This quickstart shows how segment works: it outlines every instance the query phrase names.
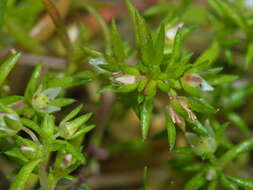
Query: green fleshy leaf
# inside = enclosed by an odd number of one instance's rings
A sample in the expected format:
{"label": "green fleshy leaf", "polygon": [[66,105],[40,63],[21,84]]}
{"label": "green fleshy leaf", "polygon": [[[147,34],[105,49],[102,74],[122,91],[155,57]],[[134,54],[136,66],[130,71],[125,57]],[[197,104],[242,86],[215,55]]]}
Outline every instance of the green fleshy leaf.
{"label": "green fleshy leaf", "polygon": [[249,151],[253,149],[253,139],[250,139],[246,140],[235,146],[229,150],[220,158],[219,162],[219,166],[222,167],[223,167],[232,160],[237,157],[241,154],[245,152]]}
{"label": "green fleshy leaf", "polygon": [[75,134],[77,130],[89,120],[92,115],[91,113],[87,113],[89,114],[85,114],[71,121],[70,121],[63,123],[62,124],[60,127],[60,136],[68,138]]}
{"label": "green fleshy leaf", "polygon": [[126,93],[131,92],[135,90],[137,88],[138,84],[137,83],[135,84],[129,84],[123,85],[117,88],[115,88],[112,90],[113,92]]}
{"label": "green fleshy leaf", "polygon": [[146,97],[144,98],[149,99],[153,99],[155,97],[156,93],[156,85],[157,85],[156,81],[152,80],[151,80],[147,83],[146,90]]}
{"label": "green fleshy leaf", "polygon": [[165,92],[169,92],[171,89],[170,85],[166,82],[161,80],[158,80],[157,83],[158,88],[163,91]]}
{"label": "green fleshy leaf", "polygon": [[14,147],[16,148],[12,148],[4,152],[4,154],[10,157],[18,159],[24,162],[27,162],[28,161],[28,157],[27,159],[26,156],[21,152],[20,148],[18,148]]}
{"label": "green fleshy leaf", "polygon": [[28,179],[32,172],[38,164],[39,164],[40,160],[36,160],[32,161],[23,166],[20,170],[14,182],[11,184],[10,189],[11,190],[23,190]]}
{"label": "green fleshy leaf", "polygon": [[158,33],[155,40],[154,41],[154,48],[155,52],[153,53],[155,53],[154,64],[159,65],[161,65],[163,61],[164,55],[164,51],[165,35],[165,30],[164,25],[161,25],[159,28]]}
{"label": "green fleshy leaf", "polygon": [[125,57],[124,45],[120,37],[120,35],[117,28],[115,20],[112,21],[111,34],[112,34],[111,36],[112,44],[111,42],[112,46],[112,51],[115,57],[119,63],[122,63],[125,59],[126,55]]}
{"label": "green fleshy leaf", "polygon": [[169,148],[171,152],[174,148],[176,140],[176,128],[172,121],[170,117],[166,112],[165,114],[165,118],[167,131],[168,136]]}
{"label": "green fleshy leaf", "polygon": [[51,101],[49,104],[50,105],[58,107],[63,107],[71,104],[77,101],[75,99],[65,98],[58,98],[56,99]]}
{"label": "green fleshy leaf", "polygon": [[234,177],[230,176],[226,176],[227,179],[232,182],[244,188],[253,189],[253,180],[242,178]]}
{"label": "green fleshy leaf", "polygon": [[147,139],[145,138],[147,138],[150,126],[151,119],[153,108],[153,99],[145,99],[141,105],[140,117],[141,123],[142,139],[145,140]]}
{"label": "green fleshy leaf", "polygon": [[[221,14],[232,21],[233,22],[237,25],[243,30],[247,33],[249,32],[249,28],[248,24],[245,19],[243,14],[241,14],[239,10],[233,4],[223,0],[210,0],[209,2],[211,2],[213,1],[213,4],[216,4],[216,7],[219,7],[219,14]],[[222,12],[224,13],[221,13]]]}
{"label": "green fleshy leaf", "polygon": [[215,179],[214,181],[209,182],[207,189],[208,190],[216,190],[217,188],[218,183]]}
{"label": "green fleshy leaf", "polygon": [[187,155],[193,155],[194,154],[193,150],[189,147],[176,147],[171,151],[178,154]]}
{"label": "green fleshy leaf", "polygon": [[232,183],[232,182],[228,180],[224,174],[221,174],[220,180],[223,187],[225,187],[225,189],[230,190],[239,190],[236,185]]}
{"label": "green fleshy leaf", "polygon": [[2,103],[0,103],[0,110],[1,110],[6,113],[11,114],[12,114],[17,117],[18,117],[18,115],[15,110],[14,110],[11,108],[7,106]]}
{"label": "green fleshy leaf", "polygon": [[218,57],[220,53],[220,46],[218,42],[216,41],[214,41],[208,49],[204,51],[201,55],[194,63],[194,67],[192,71],[192,72],[196,72],[201,71],[205,69],[208,69],[214,62]]}
{"label": "green fleshy leaf", "polygon": [[4,61],[4,62],[0,64],[0,86],[1,86],[6,78],[17,62],[19,58],[21,55],[20,53],[14,52],[15,53],[10,53]]}
{"label": "green fleshy leaf", "polygon": [[1,0],[0,5],[0,29],[1,29],[4,22],[5,12],[6,8],[7,0]]}
{"label": "green fleshy leaf", "polygon": [[244,68],[247,69],[248,69],[251,64],[252,64],[253,58],[253,42],[252,42],[248,45],[247,50],[247,51],[245,59]]}
{"label": "green fleshy leaf", "polygon": [[202,172],[200,173],[199,173],[192,178],[188,181],[184,188],[186,190],[197,190],[201,188],[201,187],[205,185],[206,181],[206,180]]}
{"label": "green fleshy leaf", "polygon": [[29,102],[32,103],[30,102],[32,97],[36,90],[38,86],[38,80],[40,76],[42,69],[42,64],[37,64],[32,74],[28,83],[25,91],[25,95],[24,95],[26,100]]}
{"label": "green fleshy leaf", "polygon": [[13,95],[15,96],[9,96],[1,98],[0,99],[0,103],[4,104],[9,106],[14,104],[18,102],[23,100],[23,97],[21,96],[17,96]]}
{"label": "green fleshy leaf", "polygon": [[84,105],[80,105],[73,110],[61,121],[60,125],[61,125],[66,122],[72,119],[76,116],[77,116],[77,115],[81,110],[83,106]]}
{"label": "green fleshy leaf", "polygon": [[235,75],[229,75],[223,74],[225,75],[218,75],[214,77],[214,78],[209,81],[208,80],[208,84],[213,85],[217,85],[225,83],[231,82],[237,79],[239,77]]}
{"label": "green fleshy leaf", "polygon": [[37,125],[38,124],[33,121],[26,118],[21,118],[21,120],[22,124],[29,128],[33,130],[38,134],[44,136],[41,134],[44,134],[44,130],[43,132],[42,129]]}
{"label": "green fleshy leaf", "polygon": [[177,31],[175,38],[173,42],[173,46],[172,53],[170,59],[168,66],[167,64],[166,72],[168,72],[171,66],[175,64],[177,64],[177,60],[180,58],[181,54],[182,44],[181,45],[182,41],[182,29],[179,28]]}
{"label": "green fleshy leaf", "polygon": [[53,115],[45,114],[41,125],[41,128],[43,132],[46,136],[43,137],[47,139],[43,139],[44,141],[48,141],[50,138],[50,141],[53,137],[55,128],[55,117]]}
{"label": "green fleshy leaf", "polygon": [[147,66],[153,64],[153,54],[154,50],[153,45],[153,41],[150,30],[147,25],[143,17],[141,17],[139,13],[136,12],[136,20],[139,43],[140,43],[139,49],[139,53],[142,60],[143,64]]}
{"label": "green fleshy leaf", "polygon": [[95,128],[95,125],[88,125],[90,126],[85,126],[83,127],[73,135],[69,137],[67,137],[65,138],[69,140],[77,138],[83,135],[84,135],[89,132]]}
{"label": "green fleshy leaf", "polygon": [[206,164],[200,163],[194,163],[190,165],[188,165],[182,168],[183,171],[186,172],[199,172],[207,167]]}
{"label": "green fleshy leaf", "polygon": [[197,133],[201,135],[206,136],[208,135],[208,132],[206,128],[198,121],[195,121],[193,122],[188,126],[191,127],[192,130]]}
{"label": "green fleshy leaf", "polygon": [[215,112],[215,109],[208,103],[203,99],[202,98],[198,98],[192,97],[194,98],[189,98],[188,97],[187,102],[190,108],[194,111],[206,114],[211,114]]}
{"label": "green fleshy leaf", "polygon": [[244,120],[237,114],[233,112],[232,112],[228,114],[228,119],[233,123],[245,134],[249,134],[250,129],[248,127]]}

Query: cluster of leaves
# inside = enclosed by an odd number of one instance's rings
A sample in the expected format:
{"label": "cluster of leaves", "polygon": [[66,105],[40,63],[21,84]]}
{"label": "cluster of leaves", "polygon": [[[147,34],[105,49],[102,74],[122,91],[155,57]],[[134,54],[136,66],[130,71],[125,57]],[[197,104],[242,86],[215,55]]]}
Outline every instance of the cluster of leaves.
{"label": "cluster of leaves", "polygon": [[[12,184],[10,190],[23,189],[31,173],[38,175],[40,179],[41,186],[47,189],[53,189],[60,178],[70,178],[69,174],[79,166],[86,162],[81,144],[85,134],[94,128],[94,125],[90,125],[86,124],[91,116],[91,113],[78,115],[82,108],[82,105],[75,108],[60,122],[56,122],[53,113],[61,110],[62,107],[72,104],[76,100],[68,98],[64,98],[64,91],[68,88],[86,83],[90,79],[87,79],[87,75],[81,72],[70,76],[63,73],[47,73],[40,82],[39,80],[42,70],[42,65],[38,64],[34,70],[28,83],[23,97],[14,95],[0,98],[0,130],[1,152],[14,160],[19,164],[21,168],[17,174],[16,179]],[[5,79],[20,57],[20,53],[12,52],[7,57],[0,66],[0,87],[3,86]],[[53,151],[56,155],[54,161],[48,166],[49,161],[51,162]],[[47,172],[49,166],[51,171]]]}
{"label": "cluster of leaves", "polygon": [[[244,34],[243,38],[246,42],[246,52],[244,69],[249,67],[253,57],[253,46],[251,34],[252,22],[251,14],[242,14],[240,10],[241,4],[237,5],[226,0],[207,0],[210,6],[214,12],[210,13],[210,20],[214,29],[216,38],[204,52],[197,58],[183,47],[183,41],[196,27],[186,25],[182,21],[183,15],[191,1],[184,0],[176,11],[173,11],[166,16],[156,30],[151,30],[144,18],[128,0],[127,4],[135,32],[136,50],[132,50],[122,39],[114,20],[109,32],[106,25],[92,8],[88,8],[98,19],[103,26],[107,49],[104,54],[85,47],[79,51],[89,57],[89,64],[94,66],[96,78],[103,77],[107,84],[99,90],[99,94],[109,91],[130,97],[132,101],[131,105],[141,122],[141,132],[143,141],[148,138],[153,115],[155,111],[155,105],[156,95],[162,93],[167,96],[167,103],[163,108],[167,136],[170,151],[176,153],[176,157],[169,161],[170,166],[183,173],[194,173],[194,176],[184,185],[186,190],[205,188],[210,190],[218,188],[220,183],[225,189],[253,189],[253,180],[229,176],[225,175],[225,167],[238,156],[253,149],[253,140],[249,139],[235,145],[227,138],[225,131],[229,123],[221,124],[216,118],[217,114],[223,115],[247,135],[249,130],[244,120],[234,110],[242,105],[247,97],[253,93],[252,85],[246,85],[237,90],[229,83],[237,79],[236,75],[223,74],[223,68],[214,64],[223,52],[228,62],[233,63],[232,48],[239,43],[241,39],[238,35],[238,31]],[[60,122],[56,122],[53,113],[60,111],[62,107],[72,104],[75,100],[64,97],[66,89],[89,82],[92,76],[86,71],[70,74],[55,72],[46,73],[41,81],[42,65],[38,64],[34,70],[26,88],[24,96],[1,96],[0,101],[0,132],[1,152],[15,160],[22,167],[17,174],[15,182],[11,185],[11,189],[23,189],[31,173],[39,176],[41,185],[45,189],[53,189],[60,178],[70,178],[69,174],[80,165],[86,163],[81,144],[86,133],[93,129],[93,125],[86,124],[92,114],[78,115],[83,106],[78,106],[72,111]],[[37,41],[28,40],[27,32],[43,7],[40,1],[34,3],[28,0],[18,12],[12,10],[8,11],[7,23],[8,31],[14,36],[15,40],[27,50],[38,53],[44,53],[45,49]],[[21,53],[11,52],[0,65],[0,89],[5,87],[6,78],[19,58]],[[185,147],[176,147],[177,136],[179,132],[183,134],[189,146]],[[34,14],[23,28],[17,28],[24,20],[24,13],[28,10]],[[155,11],[165,9],[159,6],[151,8],[145,15],[150,16],[155,15]],[[0,1],[0,10],[12,7],[11,3],[6,6],[6,1]],[[0,27],[4,16],[0,11]],[[147,180],[147,168],[143,180]],[[56,156],[51,163],[53,151]]]}
{"label": "cluster of leaves", "polygon": [[[252,15],[246,10],[244,14],[241,10],[250,7],[250,1],[238,2],[237,3],[233,2],[224,1],[218,0],[208,0],[209,6],[214,10],[214,14],[210,14],[210,20],[211,22],[220,44],[224,48],[224,53],[229,63],[233,63],[234,53],[231,49],[240,43],[240,40],[245,40],[246,48],[246,54],[244,64],[242,65],[244,69],[248,69],[252,61],[253,57],[252,36],[250,32],[252,27]],[[238,28],[243,35],[238,36]]]}
{"label": "cluster of leaves", "polygon": [[[211,95],[216,94],[216,102],[219,95],[220,89],[224,89],[224,84],[234,81],[238,76],[219,73],[224,69],[213,65],[222,52],[230,51],[229,46],[224,47],[224,39],[218,38],[212,42],[209,48],[202,53],[196,60],[191,59],[193,54],[188,52],[182,47],[182,43],[186,36],[191,32],[193,28],[185,26],[180,21],[180,15],[169,14],[162,22],[156,31],[151,31],[144,19],[136,9],[127,1],[128,8],[134,25],[137,51],[136,52],[137,57],[130,53],[129,48],[120,37],[115,21],[112,22],[110,40],[110,51],[90,60],[90,64],[94,66],[101,75],[108,79],[109,85],[99,90],[100,94],[106,91],[111,91],[123,95],[127,93],[134,100],[133,108],[141,121],[141,129],[143,141],[147,138],[153,114],[155,97],[158,91],[166,93],[168,98],[168,104],[164,108],[164,115],[167,128],[168,140],[171,151],[179,154],[179,156],[171,161],[172,165],[183,171],[198,172],[186,185],[184,189],[198,189],[206,185],[210,189],[216,189],[219,182],[227,189],[238,189],[237,185],[243,188],[252,188],[253,182],[250,180],[227,176],[222,172],[226,164],[241,154],[252,149],[252,139],[247,140],[235,146],[228,140],[225,134],[225,130],[229,123],[221,124],[215,119],[215,115],[219,110],[208,103]],[[210,0],[209,3],[217,10],[218,4],[221,9],[220,13],[227,15],[222,17],[225,21],[219,20],[219,22],[226,23],[228,19],[243,30],[247,35],[250,28],[240,14],[231,7],[230,3],[223,1],[214,1]],[[241,130],[247,134],[248,129],[244,121],[235,113],[231,111],[234,106],[230,107],[229,104],[237,103],[236,107],[242,104],[238,101],[240,97],[250,95],[251,91],[247,86],[244,91],[234,93],[234,94],[221,109],[220,114],[225,114],[231,122],[235,123]],[[190,147],[175,147],[177,130],[177,126],[183,133]],[[201,162],[195,160],[199,156],[206,161]],[[222,33],[229,34],[219,29],[218,37]],[[214,90],[214,86],[220,86],[218,90]],[[249,54],[246,63],[251,61]]]}

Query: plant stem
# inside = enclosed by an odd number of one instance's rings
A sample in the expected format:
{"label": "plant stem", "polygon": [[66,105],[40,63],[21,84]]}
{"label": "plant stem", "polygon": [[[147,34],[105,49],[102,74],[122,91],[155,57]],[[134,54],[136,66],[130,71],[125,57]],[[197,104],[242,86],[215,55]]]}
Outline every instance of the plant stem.
{"label": "plant stem", "polygon": [[47,9],[48,13],[52,19],[53,23],[55,24],[57,33],[58,33],[62,43],[65,49],[67,54],[67,58],[69,63],[67,71],[68,73],[72,73],[74,72],[76,67],[73,60],[74,56],[74,51],[66,29],[65,25],[59,12],[57,8],[54,3],[50,0],[42,0],[46,9]]}
{"label": "plant stem", "polygon": [[53,190],[54,188],[54,186],[51,186],[48,179],[47,172],[46,170],[49,157],[49,155],[46,155],[44,161],[41,162],[39,166],[39,175],[40,183],[41,187],[42,187],[46,190]]}
{"label": "plant stem", "polygon": [[22,130],[26,132],[32,139],[33,141],[39,144],[39,141],[37,137],[34,133],[33,131],[28,128],[24,127],[22,127]]}

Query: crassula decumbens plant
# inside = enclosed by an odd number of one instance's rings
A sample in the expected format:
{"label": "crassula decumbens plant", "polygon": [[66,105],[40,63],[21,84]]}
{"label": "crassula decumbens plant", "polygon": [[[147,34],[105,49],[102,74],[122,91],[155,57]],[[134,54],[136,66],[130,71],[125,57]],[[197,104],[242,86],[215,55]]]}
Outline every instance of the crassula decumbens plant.
{"label": "crassula decumbens plant", "polygon": [[[209,48],[203,51],[199,57],[193,59],[193,54],[189,52],[182,46],[182,42],[195,27],[185,26],[180,21],[180,16],[169,14],[155,30],[151,30],[142,16],[132,5],[128,0],[127,4],[134,28],[135,33],[136,49],[135,53],[129,53],[129,48],[121,38],[114,20],[111,25],[110,48],[103,55],[98,53],[97,57],[92,54],[89,62],[107,81],[107,85],[98,91],[101,93],[109,91],[119,94],[118,96],[128,94],[132,106],[140,120],[141,136],[144,141],[148,138],[152,120],[152,116],[155,109],[155,101],[157,92],[164,93],[167,97],[167,103],[164,107],[164,119],[167,131],[169,150],[178,154],[177,156],[169,161],[170,165],[177,170],[183,172],[195,172],[194,176],[185,185],[184,189],[189,190],[193,190],[202,188],[207,189],[217,189],[221,186],[227,189],[253,189],[253,181],[248,179],[226,176],[224,169],[229,163],[241,154],[250,150],[253,148],[253,139],[246,140],[237,145],[233,146],[226,136],[225,131],[229,123],[220,124],[215,118],[216,114],[220,111],[218,107],[214,107],[208,102],[211,100],[216,87],[237,80],[237,75],[222,74],[223,67],[215,66],[215,62],[224,48],[219,38],[211,43]],[[228,118],[237,125],[242,131],[247,133],[247,129],[239,116],[234,113],[229,112]],[[175,147],[177,134],[179,131],[184,134],[185,138],[188,143],[188,147]],[[227,15],[238,22],[239,17],[233,10],[229,10],[229,5],[225,2],[220,2],[228,12],[230,11],[235,15]],[[222,112],[227,109],[225,104],[224,108],[220,108]],[[199,156],[203,161],[197,160]],[[211,4],[218,2],[210,1]]]}
{"label": "crassula decumbens plant", "polygon": [[[213,96],[217,96],[222,85],[234,81],[237,77],[233,75],[224,74],[222,67],[216,65],[215,61],[224,49],[227,58],[229,59],[230,44],[222,44],[222,37],[227,35],[226,30],[217,32],[217,39],[210,43],[210,47],[202,52],[197,58],[183,47],[183,41],[191,32],[194,28],[181,22],[180,14],[169,14],[155,30],[151,30],[140,13],[127,1],[129,12],[134,26],[136,45],[133,51],[121,38],[114,20],[111,24],[111,32],[105,31],[107,52],[103,53],[93,50],[85,49],[86,56],[90,57],[89,64],[94,66],[93,72],[98,79],[102,78],[104,86],[100,88],[99,93],[110,91],[120,96],[127,95],[132,101],[131,106],[140,120],[140,128],[142,139],[146,141],[151,138],[149,134],[153,115],[156,110],[155,101],[159,92],[168,98],[163,110],[167,136],[169,145],[168,150],[177,155],[169,161],[169,165],[177,171],[183,173],[191,172],[191,177],[185,184],[184,189],[188,190],[203,189],[217,189],[221,186],[226,189],[253,189],[253,183],[252,179],[240,178],[226,175],[225,170],[229,163],[240,155],[253,149],[253,139],[247,139],[236,145],[232,144],[224,132],[230,123],[221,123],[216,119],[216,115],[224,112],[229,119],[237,124],[243,131],[247,131],[239,116],[232,112],[227,113],[223,110],[231,110],[229,103],[220,108],[216,106],[216,102],[212,102]],[[38,176],[41,189],[54,189],[58,181],[63,178],[71,179],[70,173],[86,162],[83,152],[82,143],[86,133],[93,129],[94,125],[87,124],[91,113],[80,115],[82,105],[76,107],[60,121],[56,121],[55,113],[59,111],[64,107],[76,101],[65,97],[66,89],[89,82],[92,77],[86,72],[74,72],[70,74],[66,72],[50,72],[42,76],[42,65],[38,64],[32,73],[23,96],[6,96],[3,92],[0,99],[0,130],[2,153],[16,161],[19,167],[18,171],[14,173],[16,177],[11,185],[10,190],[24,189],[26,183],[31,175]],[[242,17],[227,3],[220,0],[208,0],[209,4],[217,13],[214,20],[225,25],[228,19],[233,30],[237,24],[248,36],[248,25],[242,21]],[[20,57],[20,53],[12,51],[0,65],[0,86],[2,92],[6,86],[6,78]],[[183,134],[188,143],[187,147],[176,147],[177,134]],[[249,42],[246,68],[251,60],[252,44]]]}
{"label": "crassula decumbens plant", "polygon": [[[23,96],[9,96],[0,98],[0,130],[2,153],[16,161],[21,167],[16,174],[16,178],[10,186],[10,190],[24,189],[26,183],[30,175],[33,173],[39,176],[40,185],[42,189],[54,189],[58,181],[63,178],[71,178],[70,173],[78,167],[86,162],[86,158],[83,154],[83,148],[81,144],[86,133],[93,129],[95,126],[87,123],[92,114],[90,113],[79,115],[83,105],[79,105],[66,115],[60,122],[56,122],[53,113],[60,111],[63,107],[73,103],[75,99],[64,98],[64,94],[67,88],[86,83],[89,80],[84,73],[78,73],[71,76],[68,76],[63,73],[48,73],[40,80],[42,69],[42,65],[38,64],[32,73]],[[0,84],[2,89],[4,86],[4,80],[20,57],[20,53],[12,52],[7,57],[0,66],[1,75]],[[55,154],[53,163],[51,162],[53,154]]]}

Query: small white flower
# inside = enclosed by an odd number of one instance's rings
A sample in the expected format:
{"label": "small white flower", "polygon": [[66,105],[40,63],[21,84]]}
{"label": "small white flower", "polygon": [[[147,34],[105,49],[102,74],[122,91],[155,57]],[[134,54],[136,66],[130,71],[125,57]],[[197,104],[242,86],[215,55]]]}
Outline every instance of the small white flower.
{"label": "small white flower", "polygon": [[175,37],[178,30],[179,29],[183,27],[185,25],[182,23],[181,23],[177,24],[177,25],[173,27],[168,29],[166,32],[166,38],[169,40],[173,40]]}
{"label": "small white flower", "polygon": [[200,87],[202,91],[212,91],[215,89],[211,86],[203,79]]}
{"label": "small white flower", "polygon": [[72,154],[66,154],[64,157],[62,164],[61,162],[61,167],[64,168],[68,166],[72,161],[73,159]]}
{"label": "small white flower", "polygon": [[126,75],[119,77],[115,78],[115,81],[118,82],[125,84],[133,84],[137,81],[136,80],[135,76],[127,75]]}
{"label": "small white flower", "polygon": [[115,85],[121,84],[125,85],[130,84],[135,84],[137,81],[136,76],[130,75],[125,74],[121,72],[114,72],[113,74],[112,72],[112,77],[110,78],[112,82],[113,81],[115,83],[117,84]]}
{"label": "small white flower", "polygon": [[35,149],[31,147],[27,146],[22,146],[19,148],[23,151],[28,151],[35,152]]}
{"label": "small white flower", "polygon": [[67,156],[66,154],[64,158],[66,162],[70,163],[72,160],[72,155],[71,154],[67,154]]}
{"label": "small white flower", "polygon": [[216,170],[213,168],[212,168],[208,170],[206,174],[206,178],[209,182],[210,181],[214,180],[217,176]]}
{"label": "small white flower", "polygon": [[215,89],[207,83],[202,77],[196,74],[190,74],[192,75],[188,75],[184,76],[184,80],[189,83],[192,87],[200,88],[201,91],[212,91]]}
{"label": "small white flower", "polygon": [[75,42],[78,37],[79,33],[78,26],[77,28],[76,24],[74,24],[70,26],[68,30],[68,35],[70,39],[71,42]]}

